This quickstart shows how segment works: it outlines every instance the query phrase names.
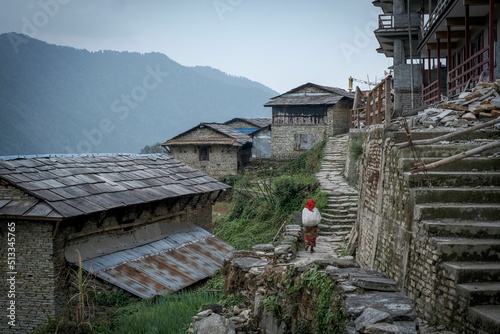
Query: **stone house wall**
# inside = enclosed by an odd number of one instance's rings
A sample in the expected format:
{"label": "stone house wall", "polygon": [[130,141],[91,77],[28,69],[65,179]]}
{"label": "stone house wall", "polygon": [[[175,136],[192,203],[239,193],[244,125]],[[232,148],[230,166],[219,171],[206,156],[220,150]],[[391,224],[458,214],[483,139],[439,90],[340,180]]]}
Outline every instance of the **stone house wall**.
{"label": "stone house wall", "polygon": [[238,172],[238,164],[240,152],[240,148],[227,145],[221,145],[209,144],[207,141],[207,144],[202,146],[210,146],[209,157],[209,161],[200,161],[199,156],[199,150],[197,146],[193,145],[188,145],[176,146],[171,148],[171,156],[196,169],[204,173],[214,177],[219,177],[227,175],[236,175]]}
{"label": "stone house wall", "polygon": [[[349,132],[349,112],[352,107],[352,99],[343,99],[333,106],[328,107],[327,112],[327,124],[294,124],[290,125],[282,124],[273,124],[271,135],[271,157],[278,160],[285,160],[292,159],[304,151],[295,149],[295,135],[300,134],[308,134],[312,135],[314,145],[326,139],[330,136]],[[314,89],[310,89],[314,92]]]}
{"label": "stone house wall", "polygon": [[[0,224],[0,266],[2,281],[0,285],[0,333],[25,333],[31,331],[40,324],[46,321],[47,316],[54,316],[56,312],[54,289],[56,284],[57,270],[53,261],[54,255],[52,237],[55,223],[39,221],[18,221],[1,219]],[[8,234],[7,225],[15,223],[15,245],[15,268],[7,268],[8,248],[7,238]],[[15,288],[12,295],[11,285],[7,283],[7,278],[15,277]],[[8,322],[15,319],[15,327],[11,327]],[[7,310],[14,301],[15,310]],[[14,319],[7,318],[9,314],[15,315]]]}
{"label": "stone house wall", "polygon": [[[0,259],[7,259],[7,248],[3,240],[7,240],[7,223],[15,221],[16,231],[16,293],[15,297],[16,313],[16,330],[20,333],[30,332],[38,326],[45,323],[48,316],[67,315],[69,308],[68,303],[74,290],[70,288],[71,282],[75,283],[75,276],[71,274],[71,266],[66,261],[64,254],[65,247],[69,240],[88,237],[94,235],[112,234],[121,231],[123,227],[131,231],[135,228],[159,221],[177,222],[181,221],[190,222],[208,230],[212,230],[212,201],[208,198],[208,194],[203,194],[199,199],[195,196],[192,200],[185,198],[178,200],[168,200],[116,209],[75,218],[59,222],[41,221],[0,220],[0,237],[2,241],[0,249]],[[0,332],[4,333],[10,330],[5,313],[9,304],[8,293],[8,285],[1,283],[0,288],[0,301],[1,311]],[[6,266],[7,262],[2,260],[0,266],[3,282],[8,272]]]}
{"label": "stone house wall", "polygon": [[[412,191],[405,177],[400,163],[401,151],[394,147],[393,133],[382,128],[375,128],[367,131],[363,152],[359,161],[359,201],[357,225],[359,234],[356,255],[357,261],[361,266],[382,272],[397,282],[399,288],[403,291],[414,301],[417,311],[422,318],[432,324],[450,324],[456,321],[460,322],[465,313],[457,311],[459,301],[455,290],[451,290],[452,277],[447,277],[445,272],[438,270],[438,256],[430,245],[427,231],[413,217],[413,206]],[[444,291],[437,286],[445,286]]]}
{"label": "stone house wall", "polygon": [[292,159],[304,151],[302,150],[295,150],[295,135],[300,134],[307,134],[312,135],[313,145],[327,139],[327,127],[323,125],[297,125],[293,126],[287,125],[273,125],[271,137],[271,155],[273,159],[282,160],[287,160]]}

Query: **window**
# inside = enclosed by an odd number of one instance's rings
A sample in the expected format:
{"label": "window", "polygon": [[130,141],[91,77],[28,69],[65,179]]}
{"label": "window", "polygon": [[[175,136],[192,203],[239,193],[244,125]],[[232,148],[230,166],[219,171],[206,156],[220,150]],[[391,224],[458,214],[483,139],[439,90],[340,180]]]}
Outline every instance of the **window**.
{"label": "window", "polygon": [[209,161],[209,155],[210,147],[208,146],[198,147],[199,151],[199,160],[202,161]]}
{"label": "window", "polygon": [[312,148],[313,144],[313,136],[310,134],[295,134],[295,145],[294,149],[297,151],[308,150]]}

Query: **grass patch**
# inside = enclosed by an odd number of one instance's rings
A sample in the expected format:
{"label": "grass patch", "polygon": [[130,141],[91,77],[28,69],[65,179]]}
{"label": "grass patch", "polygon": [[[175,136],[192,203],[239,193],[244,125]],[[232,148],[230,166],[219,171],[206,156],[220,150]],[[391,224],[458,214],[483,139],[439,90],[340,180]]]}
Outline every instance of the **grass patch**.
{"label": "grass patch", "polygon": [[259,168],[250,168],[241,175],[231,177],[230,181],[233,187],[232,194],[228,200],[215,206],[213,211],[214,229],[214,234],[237,249],[249,249],[256,244],[271,242],[285,220],[288,224],[293,223],[293,213],[302,210],[308,198],[314,198],[317,206],[320,211],[327,205],[327,194],[321,191],[319,183],[315,175],[320,169],[325,142],[321,142],[312,149],[303,153],[295,159],[290,161],[258,161]]}
{"label": "grass patch", "polygon": [[119,308],[114,312],[117,320],[113,327],[113,333],[122,334],[149,334],[153,333],[164,334],[172,334],[185,333],[190,325],[192,316],[209,306],[218,302],[221,297],[219,293],[200,291],[194,292],[180,292],[173,294],[159,297],[155,303],[148,301],[142,301],[126,307]]}

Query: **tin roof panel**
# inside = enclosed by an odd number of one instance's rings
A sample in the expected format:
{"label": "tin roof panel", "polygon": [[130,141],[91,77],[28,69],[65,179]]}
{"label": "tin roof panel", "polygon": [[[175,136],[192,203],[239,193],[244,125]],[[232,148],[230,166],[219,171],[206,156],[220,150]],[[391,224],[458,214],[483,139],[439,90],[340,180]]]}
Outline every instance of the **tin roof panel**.
{"label": "tin roof panel", "polygon": [[[177,291],[212,275],[221,267],[225,257],[233,248],[201,228],[191,224],[172,223],[167,225],[165,233],[162,239],[143,244],[139,246],[94,257],[83,261],[82,265],[85,270],[129,292],[142,298],[150,298],[156,295]],[[85,247],[96,247],[95,244],[88,243]]]}

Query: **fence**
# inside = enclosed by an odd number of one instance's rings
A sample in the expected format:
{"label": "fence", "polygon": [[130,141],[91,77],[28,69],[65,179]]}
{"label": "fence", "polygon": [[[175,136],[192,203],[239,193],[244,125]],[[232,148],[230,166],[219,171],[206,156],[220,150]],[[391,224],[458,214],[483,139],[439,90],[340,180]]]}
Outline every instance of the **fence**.
{"label": "fence", "polygon": [[392,93],[392,76],[388,76],[378,84],[372,90],[365,93],[361,92],[357,86],[356,90],[353,107],[350,114],[350,128],[358,128],[367,127],[374,124],[381,124],[385,121],[386,127],[390,122],[393,110]]}

